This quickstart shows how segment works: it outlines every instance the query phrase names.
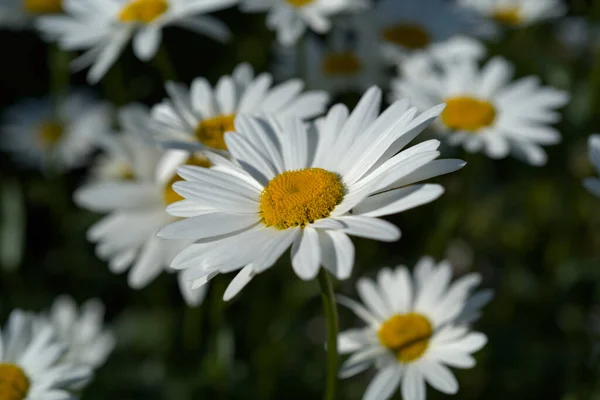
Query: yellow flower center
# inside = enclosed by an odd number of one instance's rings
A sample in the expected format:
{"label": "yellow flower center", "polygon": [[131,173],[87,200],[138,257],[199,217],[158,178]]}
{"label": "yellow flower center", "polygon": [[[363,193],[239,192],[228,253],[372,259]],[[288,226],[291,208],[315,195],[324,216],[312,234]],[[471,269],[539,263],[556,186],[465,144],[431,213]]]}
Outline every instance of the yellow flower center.
{"label": "yellow flower center", "polygon": [[52,148],[60,140],[64,133],[64,127],[61,123],[54,121],[48,121],[42,123],[38,128],[37,134],[37,138],[42,148],[47,149]]}
{"label": "yellow flower center", "polygon": [[260,212],[263,223],[267,226],[273,226],[281,230],[293,227],[303,227],[317,220],[328,217],[333,209],[343,200],[345,189],[338,175],[320,168],[308,168],[303,170],[286,171],[274,177],[262,191],[260,201]]}
{"label": "yellow flower center", "polygon": [[16,365],[7,363],[0,363],[0,400],[22,400],[26,398],[29,390],[30,384],[29,379],[21,368]]}
{"label": "yellow flower center", "polygon": [[169,6],[167,0],[131,0],[120,10],[119,19],[123,22],[136,22],[148,24],[155,20],[167,11]]}
{"label": "yellow flower center", "polygon": [[[184,180],[176,172],[174,175],[164,187],[164,200],[167,205],[174,203],[178,201],[184,200],[184,198],[173,190],[172,185],[176,182]],[[188,159],[184,165],[190,165],[208,168],[210,164],[209,160],[205,157],[198,155],[191,155]]]}
{"label": "yellow flower center", "polygon": [[287,0],[288,3],[295,7],[303,7],[315,1],[313,0]]}
{"label": "yellow flower center", "polygon": [[508,25],[519,25],[522,20],[520,11],[518,7],[509,8],[503,9],[496,11],[493,15],[493,19],[503,24]]}
{"label": "yellow flower center", "polygon": [[388,27],[383,30],[383,36],[386,41],[399,45],[409,49],[421,49],[426,47],[430,42],[430,35],[425,29],[418,25],[414,24],[400,24]]}
{"label": "yellow flower center", "polygon": [[135,173],[133,169],[130,165],[123,163],[119,168],[119,170],[118,175],[121,180],[128,181],[134,180],[135,176]]}
{"label": "yellow flower center", "polygon": [[235,114],[228,115],[221,115],[213,118],[202,120],[198,125],[195,132],[197,139],[205,145],[212,148],[217,149],[226,150],[227,148],[224,138],[224,133],[236,130],[235,129],[234,124],[235,118]]}
{"label": "yellow flower center", "polygon": [[362,68],[362,64],[359,58],[351,51],[344,51],[346,52],[330,53],[324,57],[322,67],[326,75],[351,75],[360,72]]}
{"label": "yellow flower center", "polygon": [[422,356],[426,350],[433,332],[431,324],[427,318],[419,314],[413,313],[407,313],[409,314],[395,315],[383,323],[378,332],[378,337],[381,345],[391,350],[399,361],[408,363],[416,360]]}
{"label": "yellow flower center", "polygon": [[489,102],[466,96],[446,99],[446,107],[442,113],[441,118],[442,122],[448,127],[457,130],[471,131],[474,132],[490,125],[495,121],[496,113],[494,106]]}
{"label": "yellow flower center", "polygon": [[44,14],[61,13],[63,9],[62,8],[62,0],[24,0],[23,4],[26,11],[30,13],[37,14]]}

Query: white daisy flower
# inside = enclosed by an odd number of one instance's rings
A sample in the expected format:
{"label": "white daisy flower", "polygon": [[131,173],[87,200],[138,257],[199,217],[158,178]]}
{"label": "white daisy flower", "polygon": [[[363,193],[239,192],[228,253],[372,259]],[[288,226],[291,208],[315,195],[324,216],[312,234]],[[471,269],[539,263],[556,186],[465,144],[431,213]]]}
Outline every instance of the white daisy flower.
{"label": "white daisy flower", "polygon": [[381,91],[375,87],[366,92],[351,115],[343,104],[334,106],[325,117],[310,127],[297,118],[263,120],[241,115],[236,118],[236,130],[224,136],[234,162],[214,153],[206,153],[214,167],[208,169],[187,166],[178,168],[179,175],[185,180],[174,184],[172,188],[186,200],[169,205],[167,210],[172,216],[184,218],[158,231],[162,238],[196,241],[175,257],[171,266],[183,271],[193,288],[201,286],[216,275],[241,269],[225,292],[226,301],[238,293],[255,275],[269,269],[291,245],[292,268],[302,280],[314,279],[322,265],[341,280],[351,275],[354,258],[354,247],[348,235],[352,235],[385,241],[397,241],[400,237],[400,229],[378,217],[400,212],[433,201],[443,193],[443,187],[436,184],[415,184],[422,180],[454,171],[465,165],[462,160],[437,160],[439,141],[430,140],[404,150],[405,146],[442,112],[443,104],[420,114],[405,100],[396,102],[379,116]]}
{"label": "white daisy flower", "polygon": [[[99,257],[108,261],[112,272],[121,273],[129,269],[128,282],[131,287],[137,289],[144,287],[157,277],[169,264],[175,255],[192,241],[169,241],[156,237],[157,230],[177,219],[164,212],[166,206],[181,199],[171,188],[171,184],[179,179],[175,173],[175,168],[187,162],[203,162],[182,151],[162,151],[146,144],[136,135],[131,134],[130,138],[121,142],[125,145],[120,152],[128,157],[132,172],[124,179],[93,180],[77,190],[74,195],[75,202],[81,207],[96,212],[109,214],[88,230],[88,240],[97,243],[96,252]],[[127,133],[137,128],[140,120],[147,118],[147,110],[136,106],[131,106],[121,111],[121,124]],[[192,291],[180,279],[182,295],[190,306],[197,306],[204,299],[205,289]]]}
{"label": "white daisy flower", "polygon": [[447,261],[435,265],[433,259],[424,256],[416,266],[412,278],[406,267],[400,266],[394,270],[385,268],[379,272],[376,281],[364,277],[357,282],[358,293],[365,306],[345,297],[339,297],[339,302],[347,306],[366,323],[366,327],[347,330],[339,334],[338,349],[341,354],[352,354],[343,364],[339,373],[340,378],[351,377],[374,365],[378,371],[363,395],[363,400],[385,400],[393,396],[400,386],[403,400],[426,400],[426,382],[434,388],[446,394],[455,394],[458,390],[458,382],[448,367],[471,368],[476,364],[472,354],[483,348],[487,341],[485,334],[470,331],[467,321],[477,319],[481,303],[471,306],[470,292],[480,283],[480,276],[472,272],[451,283],[452,267]]}
{"label": "white daisy flower", "polygon": [[97,147],[102,136],[109,132],[112,119],[112,109],[107,103],[101,102],[84,92],[72,92],[59,99],[57,104],[53,105],[49,98],[27,100],[6,110],[3,124],[0,128],[0,148],[11,153],[16,160],[27,166],[41,169],[50,167],[60,170],[76,168],[83,166],[91,154]]}
{"label": "white daisy flower", "polygon": [[85,365],[95,369],[103,365],[115,346],[115,338],[112,332],[104,329],[104,306],[98,299],[89,300],[79,308],[71,297],[64,295],[55,299],[48,315],[44,316],[53,327],[58,340],[68,345],[68,350],[63,356],[62,361],[80,365]]}
{"label": "white daisy flower", "polygon": [[62,0],[3,0],[0,6],[0,27],[19,29],[29,27],[35,18],[44,15],[62,13]]}
{"label": "white daisy flower", "polygon": [[170,25],[182,27],[209,36],[215,40],[226,41],[230,35],[228,28],[221,22],[213,17],[202,14],[223,9],[235,4],[238,0],[63,0],[64,15],[42,17],[38,19],[37,26],[48,41],[56,41],[63,50],[85,50],[85,53],[73,62],[72,68],[81,69],[92,65],[87,77],[90,83],[98,82],[118,58],[131,38],[133,41],[133,51],[140,60],[148,61],[156,54],[161,42],[163,28]]}
{"label": "white daisy flower", "polygon": [[[589,147],[589,156],[591,161],[595,167],[600,176],[600,134],[595,134],[590,136],[588,143]],[[583,183],[587,190],[599,197],[600,197],[600,178],[586,178]]]}
{"label": "white daisy flower", "polygon": [[64,345],[56,340],[52,327],[42,320],[20,310],[14,310],[10,315],[7,323],[0,334],[0,377],[0,391],[5,399],[18,400],[58,399],[65,400],[78,398],[67,390],[75,385],[88,381],[91,377],[91,370],[86,366],[62,362],[62,356],[66,349]]}
{"label": "white daisy flower", "polygon": [[130,180],[134,179],[134,159],[143,158],[147,151],[145,146],[139,144],[139,139],[133,135],[112,133],[112,134],[103,136],[99,143],[99,147],[103,152],[95,158],[94,162],[91,166],[89,174],[92,181],[111,181]]}
{"label": "white daisy flower", "polygon": [[483,28],[485,32],[494,32],[500,26],[517,27],[531,25],[546,20],[562,16],[567,11],[563,0],[462,0],[458,0],[458,5],[474,11],[488,20],[488,23]]}
{"label": "white daisy flower", "polygon": [[166,90],[170,97],[152,108],[152,120],[143,122],[138,130],[151,132],[157,141],[177,146],[178,141],[186,148],[193,144],[195,150],[209,150],[226,151],[224,136],[225,132],[234,130],[235,115],[244,114],[252,116],[274,115],[283,117],[292,116],[307,120],[322,114],[330,97],[323,91],[303,91],[304,83],[297,78],[272,86],[272,75],[265,73],[255,76],[251,66],[244,63],[235,68],[231,76],[222,76],[214,89],[205,78],[197,78],[192,82],[190,90],[181,84],[170,82],[166,83]]}
{"label": "white daisy flower", "polygon": [[241,0],[241,10],[248,12],[268,12],[266,23],[269,28],[277,32],[277,39],[282,45],[287,46],[295,44],[298,39],[305,34],[307,27],[318,33],[325,33],[329,31],[332,24],[330,18],[335,14],[339,14],[346,11],[353,11],[365,9],[370,5],[370,0]]}
{"label": "white daisy flower", "polygon": [[468,14],[461,8],[456,7],[450,2],[443,0],[411,0],[407,1],[389,0],[381,0],[371,11],[358,16],[361,20],[357,25],[361,34],[369,37],[378,44],[385,60],[395,63],[415,51],[425,50],[429,46],[440,41],[444,41],[457,34],[466,33],[473,27]]}
{"label": "white daisy flower", "polygon": [[538,78],[533,76],[512,82],[513,68],[504,58],[496,57],[480,69],[475,61],[467,60],[461,63],[443,66],[442,71],[427,76],[419,75],[417,79],[406,76],[393,82],[393,98],[410,97],[422,111],[443,101],[447,105],[436,125],[439,131],[447,136],[450,145],[461,145],[469,152],[483,151],[491,158],[504,158],[510,153],[531,164],[538,166],[546,163],[547,156],[541,145],[557,144],[561,139],[560,133],[549,125],[560,121],[560,114],[555,110],[568,103],[569,97],[566,92],[549,87],[542,87]]}

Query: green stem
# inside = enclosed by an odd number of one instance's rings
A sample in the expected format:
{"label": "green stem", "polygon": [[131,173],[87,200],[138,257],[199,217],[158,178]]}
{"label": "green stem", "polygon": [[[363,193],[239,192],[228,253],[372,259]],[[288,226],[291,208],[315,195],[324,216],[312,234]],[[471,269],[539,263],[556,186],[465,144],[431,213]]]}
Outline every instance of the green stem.
{"label": "green stem", "polygon": [[326,388],[324,396],[324,400],[334,400],[336,397],[338,366],[339,362],[337,348],[338,324],[337,306],[335,300],[332,281],[325,269],[321,269],[318,276],[327,329],[327,373]]}
{"label": "green stem", "polygon": [[173,64],[165,48],[164,44],[161,44],[156,54],[154,59],[154,63],[156,67],[160,73],[162,77],[164,82],[171,81],[177,81],[177,76]]}
{"label": "green stem", "polygon": [[71,58],[69,53],[63,51],[55,45],[48,48],[48,61],[50,72],[50,91],[53,98],[54,105],[57,106],[68,88],[70,80],[70,73],[69,68],[70,58]]}

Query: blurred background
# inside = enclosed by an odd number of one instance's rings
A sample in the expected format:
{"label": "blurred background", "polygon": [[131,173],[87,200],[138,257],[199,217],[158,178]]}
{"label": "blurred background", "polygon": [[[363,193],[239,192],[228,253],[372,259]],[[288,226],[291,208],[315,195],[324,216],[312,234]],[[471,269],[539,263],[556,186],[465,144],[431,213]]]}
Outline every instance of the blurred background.
{"label": "blurred background", "polygon": [[[355,238],[357,259],[352,280],[336,283],[336,292],[355,296],[354,282],[359,275],[373,276],[381,266],[403,264],[412,267],[423,254],[452,261],[457,275],[474,270],[484,275],[484,285],[497,293],[476,327],[489,336],[489,344],[477,354],[478,365],[472,370],[457,371],[460,387],[456,399],[600,399],[600,349],[595,345],[600,337],[600,201],[581,187],[582,178],[596,174],[587,156],[587,136],[600,130],[600,36],[591,39],[583,49],[568,44],[560,35],[563,18],[508,32],[502,38],[488,43],[489,55],[502,54],[516,65],[518,77],[536,74],[547,84],[570,91],[572,98],[558,127],[564,137],[561,144],[547,148],[549,160],[545,167],[533,167],[512,158],[496,161],[479,154],[470,155],[457,148],[442,148],[443,157],[464,158],[469,164],[460,172],[435,180],[446,188],[446,195],[432,203],[389,219],[403,230],[400,242],[387,244]],[[15,307],[38,311],[47,309],[58,294],[68,293],[80,302],[96,296],[107,305],[107,320],[118,336],[117,348],[83,395],[83,399],[320,399],[325,377],[324,324],[317,282],[299,281],[284,258],[228,304],[220,300],[230,276],[217,276],[202,307],[187,308],[172,277],[165,273],[141,291],[129,289],[125,277],[112,274],[87,241],[86,230],[101,216],[75,207],[71,194],[83,182],[87,171],[83,168],[65,174],[24,170],[3,153],[0,159],[0,315],[2,322]],[[264,25],[264,16],[229,10],[214,13],[232,29],[235,39],[225,46],[182,29],[166,29],[163,47],[172,65],[171,78],[187,83],[199,75],[214,82],[244,60],[252,64],[256,71],[269,71],[273,61],[272,48],[273,35]],[[0,30],[0,110],[29,97],[38,97],[70,86],[85,86],[85,72],[70,75],[66,65],[74,57],[42,42],[33,31]],[[157,62],[143,63],[135,58],[129,47],[109,74],[92,90],[118,107],[133,101],[154,105],[164,97],[165,66]],[[600,1],[571,0],[568,17],[581,17],[590,28],[600,29]],[[371,376],[371,371],[341,383],[339,399],[360,399]],[[340,309],[340,328],[351,328],[358,322],[348,310]],[[352,106],[360,94],[351,93],[335,98]],[[427,398],[440,399],[446,396],[429,389]]]}

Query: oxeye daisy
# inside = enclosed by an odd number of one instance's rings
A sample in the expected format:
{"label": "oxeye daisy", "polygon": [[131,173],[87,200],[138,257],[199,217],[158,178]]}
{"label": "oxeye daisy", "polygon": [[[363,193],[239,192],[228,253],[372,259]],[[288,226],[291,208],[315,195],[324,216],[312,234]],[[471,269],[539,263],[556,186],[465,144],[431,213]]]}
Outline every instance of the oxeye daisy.
{"label": "oxeye daisy", "polygon": [[266,23],[269,28],[276,31],[278,41],[285,46],[293,45],[305,32],[307,27],[318,33],[326,33],[331,27],[330,17],[343,12],[361,10],[369,6],[370,0],[241,0],[241,10],[248,12],[268,12]]}
{"label": "oxeye daisy", "polygon": [[[597,171],[600,176],[600,134],[595,134],[591,135],[588,141],[589,151],[589,155],[590,159]],[[583,183],[586,188],[592,193],[599,197],[600,197],[600,178],[586,178]]]}
{"label": "oxeye daisy", "polygon": [[303,120],[311,119],[323,113],[329,98],[325,91],[303,91],[304,83],[300,80],[294,79],[272,86],[272,77],[267,72],[254,77],[254,72],[250,65],[244,63],[235,68],[231,76],[222,76],[214,88],[208,82],[205,78],[196,78],[189,89],[179,83],[167,82],[166,90],[170,97],[152,108],[152,119],[144,122],[147,131],[151,132],[156,140],[168,144],[182,146],[187,149],[226,151],[227,147],[224,138],[225,132],[234,130],[235,115],[244,114],[255,116],[273,115],[278,116],[296,116]]}
{"label": "oxeye daisy", "polygon": [[[108,214],[88,230],[88,240],[97,243],[96,252],[99,257],[108,261],[110,270],[116,273],[122,273],[129,269],[128,282],[131,287],[138,289],[144,287],[159,275],[171,261],[172,257],[192,241],[168,241],[155,237],[158,229],[177,219],[164,212],[166,206],[182,198],[171,189],[171,184],[179,179],[175,173],[175,168],[187,162],[197,165],[208,165],[204,159],[197,158],[183,151],[162,151],[146,144],[135,134],[128,133],[138,128],[140,120],[147,118],[148,111],[138,106],[131,106],[120,111],[121,123],[129,139],[119,142],[125,145],[119,152],[128,159],[131,170],[128,176],[121,178],[93,179],[77,190],[74,195],[75,202],[81,207],[96,212]],[[190,306],[198,305],[203,299],[205,293],[204,289],[193,291],[180,280],[182,295]]]}
{"label": "oxeye daisy", "polygon": [[0,6],[0,27],[15,28],[22,28],[29,27],[34,18],[44,15],[62,13],[62,0],[3,0]]}
{"label": "oxeye daisy", "polygon": [[83,166],[91,154],[97,147],[100,140],[109,131],[112,120],[112,111],[109,105],[96,99],[84,92],[72,92],[59,99],[57,104],[53,104],[49,98],[27,100],[6,110],[3,123],[0,129],[0,149],[11,153],[16,160],[26,166],[43,169],[51,167],[60,170],[70,169]]}
{"label": "oxeye daisy", "polygon": [[189,166],[180,167],[177,172],[184,180],[173,184],[173,190],[185,199],[172,204],[166,209],[170,214],[183,219],[160,230],[159,237],[195,241],[175,257],[171,266],[183,271],[193,287],[199,287],[219,273],[241,270],[225,292],[225,299],[229,299],[242,289],[254,276],[270,267],[290,246],[292,266],[297,275],[304,280],[314,279],[322,265],[341,280],[351,275],[355,250],[349,235],[394,242],[400,238],[400,231],[396,226],[378,217],[400,212],[432,201],[442,195],[443,187],[436,184],[417,184],[422,180],[454,171],[465,165],[461,160],[437,160],[439,142],[433,139],[404,150],[407,144],[413,139],[443,111],[443,104],[420,114],[404,100],[394,103],[380,115],[381,91],[375,87],[367,91],[351,114],[344,105],[336,105],[316,125],[308,126],[297,118],[263,120],[241,115],[236,118],[235,131],[224,136],[233,161],[211,152],[206,154],[214,166],[208,169]]}
{"label": "oxeye daisy", "polygon": [[460,63],[443,65],[441,71],[425,76],[421,75],[417,77],[405,76],[392,83],[395,98],[410,97],[420,109],[426,109],[440,102],[445,102],[447,106],[435,126],[446,138],[450,145],[461,145],[469,152],[484,151],[490,158],[504,158],[510,153],[531,164],[538,166],[546,163],[547,156],[541,145],[557,144],[561,139],[560,133],[549,125],[560,121],[560,114],[555,110],[568,103],[569,97],[566,92],[549,87],[541,86],[538,78],[534,76],[512,81],[513,68],[504,58],[496,57],[480,69],[476,61],[468,60]]}
{"label": "oxeye daisy", "polygon": [[436,265],[431,257],[423,257],[416,266],[412,278],[406,267],[401,266],[394,269],[384,268],[378,273],[377,281],[362,277],[357,284],[357,289],[364,306],[353,300],[340,296],[338,301],[349,308],[368,325],[363,328],[352,329],[339,333],[339,353],[352,355],[342,364],[339,374],[340,378],[349,378],[375,365],[378,371],[368,386],[363,396],[363,400],[385,400],[393,396],[401,386],[403,400],[424,400],[426,396],[426,382],[434,388],[446,394],[455,394],[458,390],[458,382],[448,367],[471,368],[476,364],[472,354],[481,349],[488,341],[484,334],[471,331],[468,324],[479,317],[479,310],[486,303],[469,296],[471,292],[480,282],[480,276],[472,272],[452,282],[452,268],[446,261]]}
{"label": "oxeye daisy", "polygon": [[91,379],[91,371],[89,367],[61,361],[62,356],[66,349],[65,345],[57,341],[52,327],[42,320],[20,310],[14,310],[10,316],[0,335],[1,346],[0,347],[0,391],[3,399],[16,400],[61,399],[75,399],[79,397],[69,392],[69,388]]}
{"label": "oxeye daisy", "polygon": [[202,14],[223,9],[235,4],[237,0],[63,0],[64,15],[40,17],[37,22],[37,26],[48,41],[57,42],[62,49],[67,51],[84,50],[85,54],[73,61],[72,68],[79,69],[91,66],[88,76],[89,83],[97,83],[117,59],[131,38],[133,41],[133,51],[140,60],[147,61],[155,55],[161,42],[163,28],[172,25],[188,29],[220,41],[226,41],[230,35],[228,28],[221,22],[213,17]]}

